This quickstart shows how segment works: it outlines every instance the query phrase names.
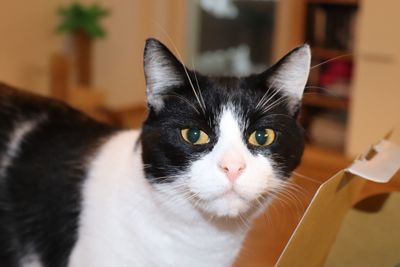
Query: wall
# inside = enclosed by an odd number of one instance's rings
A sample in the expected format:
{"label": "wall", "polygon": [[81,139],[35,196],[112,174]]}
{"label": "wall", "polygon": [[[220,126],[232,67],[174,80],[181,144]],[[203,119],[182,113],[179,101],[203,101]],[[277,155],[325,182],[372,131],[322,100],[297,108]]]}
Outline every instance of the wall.
{"label": "wall", "polygon": [[94,86],[106,93],[109,106],[116,106],[121,107],[140,104],[144,102],[145,96],[145,86],[143,70],[143,51],[145,39],[149,37],[155,37],[163,41],[172,51],[175,44],[182,57],[185,57],[186,35],[186,1],[182,0],[174,1],[153,0],[141,1],[126,1],[102,0],[98,2],[111,9],[113,14],[108,18],[104,20],[104,24],[109,33],[105,40],[100,40],[96,45],[95,51]]}
{"label": "wall", "polygon": [[[164,41],[169,47],[173,47],[172,40],[181,54],[185,58],[186,32],[186,1],[182,0],[170,1],[157,0],[133,1],[101,0],[97,2],[110,9],[112,14],[103,21],[108,33],[107,39],[96,41],[94,49],[94,87],[106,95],[108,105],[115,107],[122,107],[143,104],[145,97],[145,85],[142,64],[143,51],[145,39],[150,36],[156,37]],[[57,7],[72,2],[65,0],[51,1],[4,1],[0,10],[0,34],[2,38],[0,45],[0,80],[24,88],[44,94],[49,93],[49,63],[52,52],[65,51],[70,49],[67,36],[56,35],[55,30],[58,20],[56,13]],[[83,3],[93,3],[93,0],[82,0]]]}
{"label": "wall", "polygon": [[41,93],[45,94],[48,90],[48,83],[49,61],[51,53],[63,46],[63,41],[61,37],[54,34],[55,29],[57,22],[57,17],[55,11],[58,5],[64,1],[3,1],[1,5],[0,14],[0,80],[7,83]]}
{"label": "wall", "polygon": [[400,88],[399,84],[400,64],[400,36],[395,25],[400,25],[400,18],[398,14],[400,7],[400,2],[396,0],[384,0],[380,1],[370,0],[361,0],[358,34],[355,56],[355,76],[353,86],[353,90],[350,121],[348,134],[347,153],[351,155],[356,155],[367,150],[370,145],[376,142],[395,126],[400,126]]}

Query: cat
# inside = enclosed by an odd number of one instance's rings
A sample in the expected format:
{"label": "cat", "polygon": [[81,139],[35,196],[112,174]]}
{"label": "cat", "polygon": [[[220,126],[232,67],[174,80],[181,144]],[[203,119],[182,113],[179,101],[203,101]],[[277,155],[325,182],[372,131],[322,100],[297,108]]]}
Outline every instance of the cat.
{"label": "cat", "polygon": [[148,115],[141,130],[126,130],[98,122],[60,102],[12,88],[4,84],[0,84],[0,267],[47,267],[202,266],[231,266],[239,252],[249,227],[244,221],[250,222],[265,210],[276,192],[300,162],[304,146],[304,133],[297,121],[302,96],[310,68],[310,49],[306,44],[291,51],[277,63],[264,72],[246,77],[208,77],[184,67],[168,48],[156,39],[148,39],[145,46],[144,59]]}

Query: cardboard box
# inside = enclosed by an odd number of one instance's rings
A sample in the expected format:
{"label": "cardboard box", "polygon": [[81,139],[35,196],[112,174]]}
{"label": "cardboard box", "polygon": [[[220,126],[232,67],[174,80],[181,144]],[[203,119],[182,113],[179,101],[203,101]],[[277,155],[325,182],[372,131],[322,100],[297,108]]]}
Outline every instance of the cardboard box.
{"label": "cardboard box", "polygon": [[[400,196],[393,192],[400,192],[400,138],[400,131],[393,131],[376,145],[364,156],[354,161],[352,165],[346,169],[342,170],[324,183],[319,188],[280,257],[276,265],[280,267],[355,266],[397,266],[400,262],[400,223],[395,227],[384,224],[393,221],[393,213],[400,221]],[[378,195],[384,206],[390,202],[392,209],[377,209],[372,213],[367,213],[370,219],[367,224],[364,215],[352,209],[356,204]],[[381,220],[379,216],[385,216],[386,220]],[[373,255],[369,249],[373,247]],[[359,229],[360,233],[354,235]]]}

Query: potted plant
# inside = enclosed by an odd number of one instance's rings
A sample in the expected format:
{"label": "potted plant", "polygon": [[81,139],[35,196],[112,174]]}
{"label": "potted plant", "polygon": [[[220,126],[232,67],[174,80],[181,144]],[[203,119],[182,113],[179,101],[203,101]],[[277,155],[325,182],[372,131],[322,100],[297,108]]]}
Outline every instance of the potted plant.
{"label": "potted plant", "polygon": [[102,7],[97,4],[94,4],[89,6],[85,6],[79,3],[73,3],[68,6],[62,7],[58,11],[58,13],[62,20],[56,30],[61,33],[68,33],[72,35],[74,50],[76,58],[77,74],[77,81],[79,85],[89,86],[91,82],[91,68],[92,46],[93,39],[104,37],[106,33],[105,29],[100,24],[100,20],[109,14],[109,10]]}

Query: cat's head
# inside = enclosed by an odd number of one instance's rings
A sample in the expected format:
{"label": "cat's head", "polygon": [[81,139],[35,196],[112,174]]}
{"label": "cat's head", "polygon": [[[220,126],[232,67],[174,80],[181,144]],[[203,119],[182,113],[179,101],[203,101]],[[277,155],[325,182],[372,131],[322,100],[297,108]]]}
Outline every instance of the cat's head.
{"label": "cat's head", "polygon": [[149,39],[146,43],[144,59],[149,115],[143,126],[142,139],[142,155],[147,179],[159,190],[168,191],[188,199],[197,209],[213,215],[234,217],[250,211],[256,206],[264,206],[270,196],[270,192],[275,192],[299,164],[304,146],[303,131],[296,120],[300,107],[303,92],[310,68],[310,49],[306,44],[293,50],[265,72],[247,77],[208,77],[184,67],[165,46],[155,39]]}

